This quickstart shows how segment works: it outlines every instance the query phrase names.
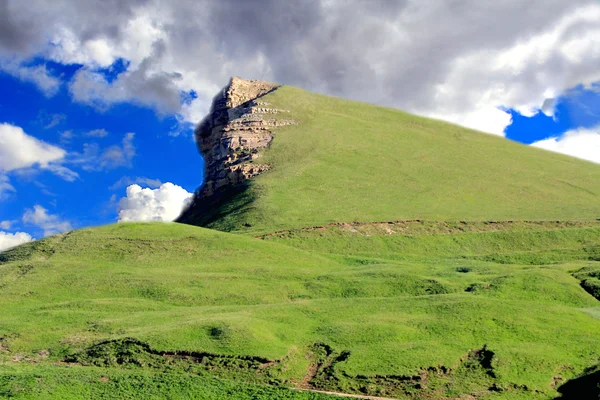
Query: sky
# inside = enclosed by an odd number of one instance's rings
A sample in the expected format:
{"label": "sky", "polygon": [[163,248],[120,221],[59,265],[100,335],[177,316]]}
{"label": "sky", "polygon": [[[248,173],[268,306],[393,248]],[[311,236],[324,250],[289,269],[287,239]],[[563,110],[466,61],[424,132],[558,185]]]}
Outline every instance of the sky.
{"label": "sky", "polygon": [[209,110],[211,99],[233,75],[297,86],[320,93],[373,103],[448,121],[529,145],[600,163],[600,0],[563,0],[482,2],[475,0],[431,1],[409,0],[308,0],[289,2],[277,0],[43,0],[0,0],[0,250],[64,231],[120,221],[174,220],[202,181],[203,163],[193,140],[193,128]]}

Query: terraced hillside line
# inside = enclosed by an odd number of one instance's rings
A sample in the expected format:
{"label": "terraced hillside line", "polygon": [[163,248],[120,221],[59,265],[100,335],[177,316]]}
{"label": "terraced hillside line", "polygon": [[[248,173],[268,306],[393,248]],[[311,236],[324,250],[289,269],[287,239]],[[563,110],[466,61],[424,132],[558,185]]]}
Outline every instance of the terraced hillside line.
{"label": "terraced hillside line", "polygon": [[464,233],[473,233],[515,230],[553,230],[588,227],[600,228],[600,220],[574,221],[567,220],[561,221],[528,220],[520,221],[516,220],[496,221],[433,221],[414,219],[383,222],[349,222],[331,223],[326,225],[278,231],[255,236],[260,239],[269,239],[273,238],[282,239],[299,233],[331,230],[349,234],[364,236],[398,234],[408,236],[412,236],[434,234],[438,235],[442,234],[449,235]]}

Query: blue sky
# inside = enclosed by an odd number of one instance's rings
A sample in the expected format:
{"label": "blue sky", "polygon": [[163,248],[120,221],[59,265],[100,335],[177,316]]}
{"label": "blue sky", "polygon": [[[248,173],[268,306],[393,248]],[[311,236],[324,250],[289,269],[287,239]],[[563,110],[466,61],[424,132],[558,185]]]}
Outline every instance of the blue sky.
{"label": "blue sky", "polygon": [[[173,115],[159,115],[152,109],[125,103],[112,106],[105,110],[73,102],[65,85],[55,95],[48,97],[33,84],[21,81],[7,74],[0,73],[0,91],[5,94],[0,99],[0,122],[20,127],[30,136],[63,149],[70,153],[83,153],[86,145],[98,145],[100,155],[103,150],[116,146],[122,149],[123,140],[128,133],[134,133],[132,142],[135,152],[130,161],[114,167],[110,167],[111,160],[103,167],[98,166],[98,158],[78,163],[63,163],[79,175],[75,180],[69,181],[47,170],[36,168],[7,174],[15,191],[6,194],[0,204],[0,221],[13,221],[8,232],[25,231],[37,238],[44,236],[44,227],[23,223],[24,211],[38,205],[46,209],[48,214],[57,216],[62,221],[68,221],[73,228],[117,222],[118,200],[125,196],[126,186],[137,182],[143,187],[155,188],[166,182],[175,182],[189,192],[193,192],[202,180],[203,162],[197,151],[193,138],[193,125],[179,122]],[[77,66],[53,65],[53,74],[67,80]]]}
{"label": "blue sky", "polygon": [[[464,0],[471,13],[444,1],[420,9],[416,0],[370,7],[359,0],[280,3],[274,0],[256,0],[253,7],[241,7],[239,2],[206,0],[202,6],[187,1],[129,0],[91,3],[63,0],[55,4],[41,2],[34,7],[18,0],[0,0],[0,159],[0,249],[26,241],[70,229],[128,220],[172,220],[202,181],[203,165],[193,139],[192,128],[208,111],[211,99],[232,75],[289,84],[322,93],[384,105],[445,120],[535,146],[600,163],[600,24],[600,3],[594,0],[530,2],[536,12],[522,13],[507,4],[490,5],[472,0]],[[271,9],[276,15],[266,15],[262,10]]]}

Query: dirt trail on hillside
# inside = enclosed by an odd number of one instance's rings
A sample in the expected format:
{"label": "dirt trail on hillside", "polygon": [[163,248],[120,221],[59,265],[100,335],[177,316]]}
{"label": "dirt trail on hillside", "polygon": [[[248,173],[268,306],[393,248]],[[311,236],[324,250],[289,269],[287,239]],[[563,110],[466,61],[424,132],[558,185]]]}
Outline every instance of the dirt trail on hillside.
{"label": "dirt trail on hillside", "polygon": [[318,390],[314,389],[294,388],[294,390],[305,392],[310,392],[324,394],[329,395],[333,395],[341,397],[358,399],[373,400],[398,400],[394,398],[381,397],[362,395],[337,392]]}
{"label": "dirt trail on hillside", "polygon": [[490,232],[510,230],[551,230],[588,227],[600,228],[600,220],[584,220],[580,221],[558,220],[516,220],[494,221],[434,221],[414,219],[382,222],[346,222],[332,223],[320,226],[304,227],[288,230],[283,230],[255,236],[260,239],[284,239],[296,233],[301,233],[319,231],[336,230],[359,236],[391,235],[396,234],[410,236],[438,234],[436,235],[484,232]]}

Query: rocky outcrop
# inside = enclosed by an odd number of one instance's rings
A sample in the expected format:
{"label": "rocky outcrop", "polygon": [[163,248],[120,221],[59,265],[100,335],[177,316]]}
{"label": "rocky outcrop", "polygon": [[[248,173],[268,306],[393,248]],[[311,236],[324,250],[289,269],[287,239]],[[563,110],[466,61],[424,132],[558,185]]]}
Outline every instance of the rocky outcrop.
{"label": "rocky outcrop", "polygon": [[260,162],[263,150],[267,148],[273,139],[272,129],[278,126],[294,124],[293,120],[277,118],[273,115],[287,111],[270,108],[268,104],[257,99],[278,88],[279,85],[263,81],[249,80],[233,77],[228,85],[214,98],[210,113],[198,126],[195,131],[196,140],[205,162],[205,182],[196,195],[197,199],[204,199],[212,196],[223,190],[269,170],[271,166]]}

